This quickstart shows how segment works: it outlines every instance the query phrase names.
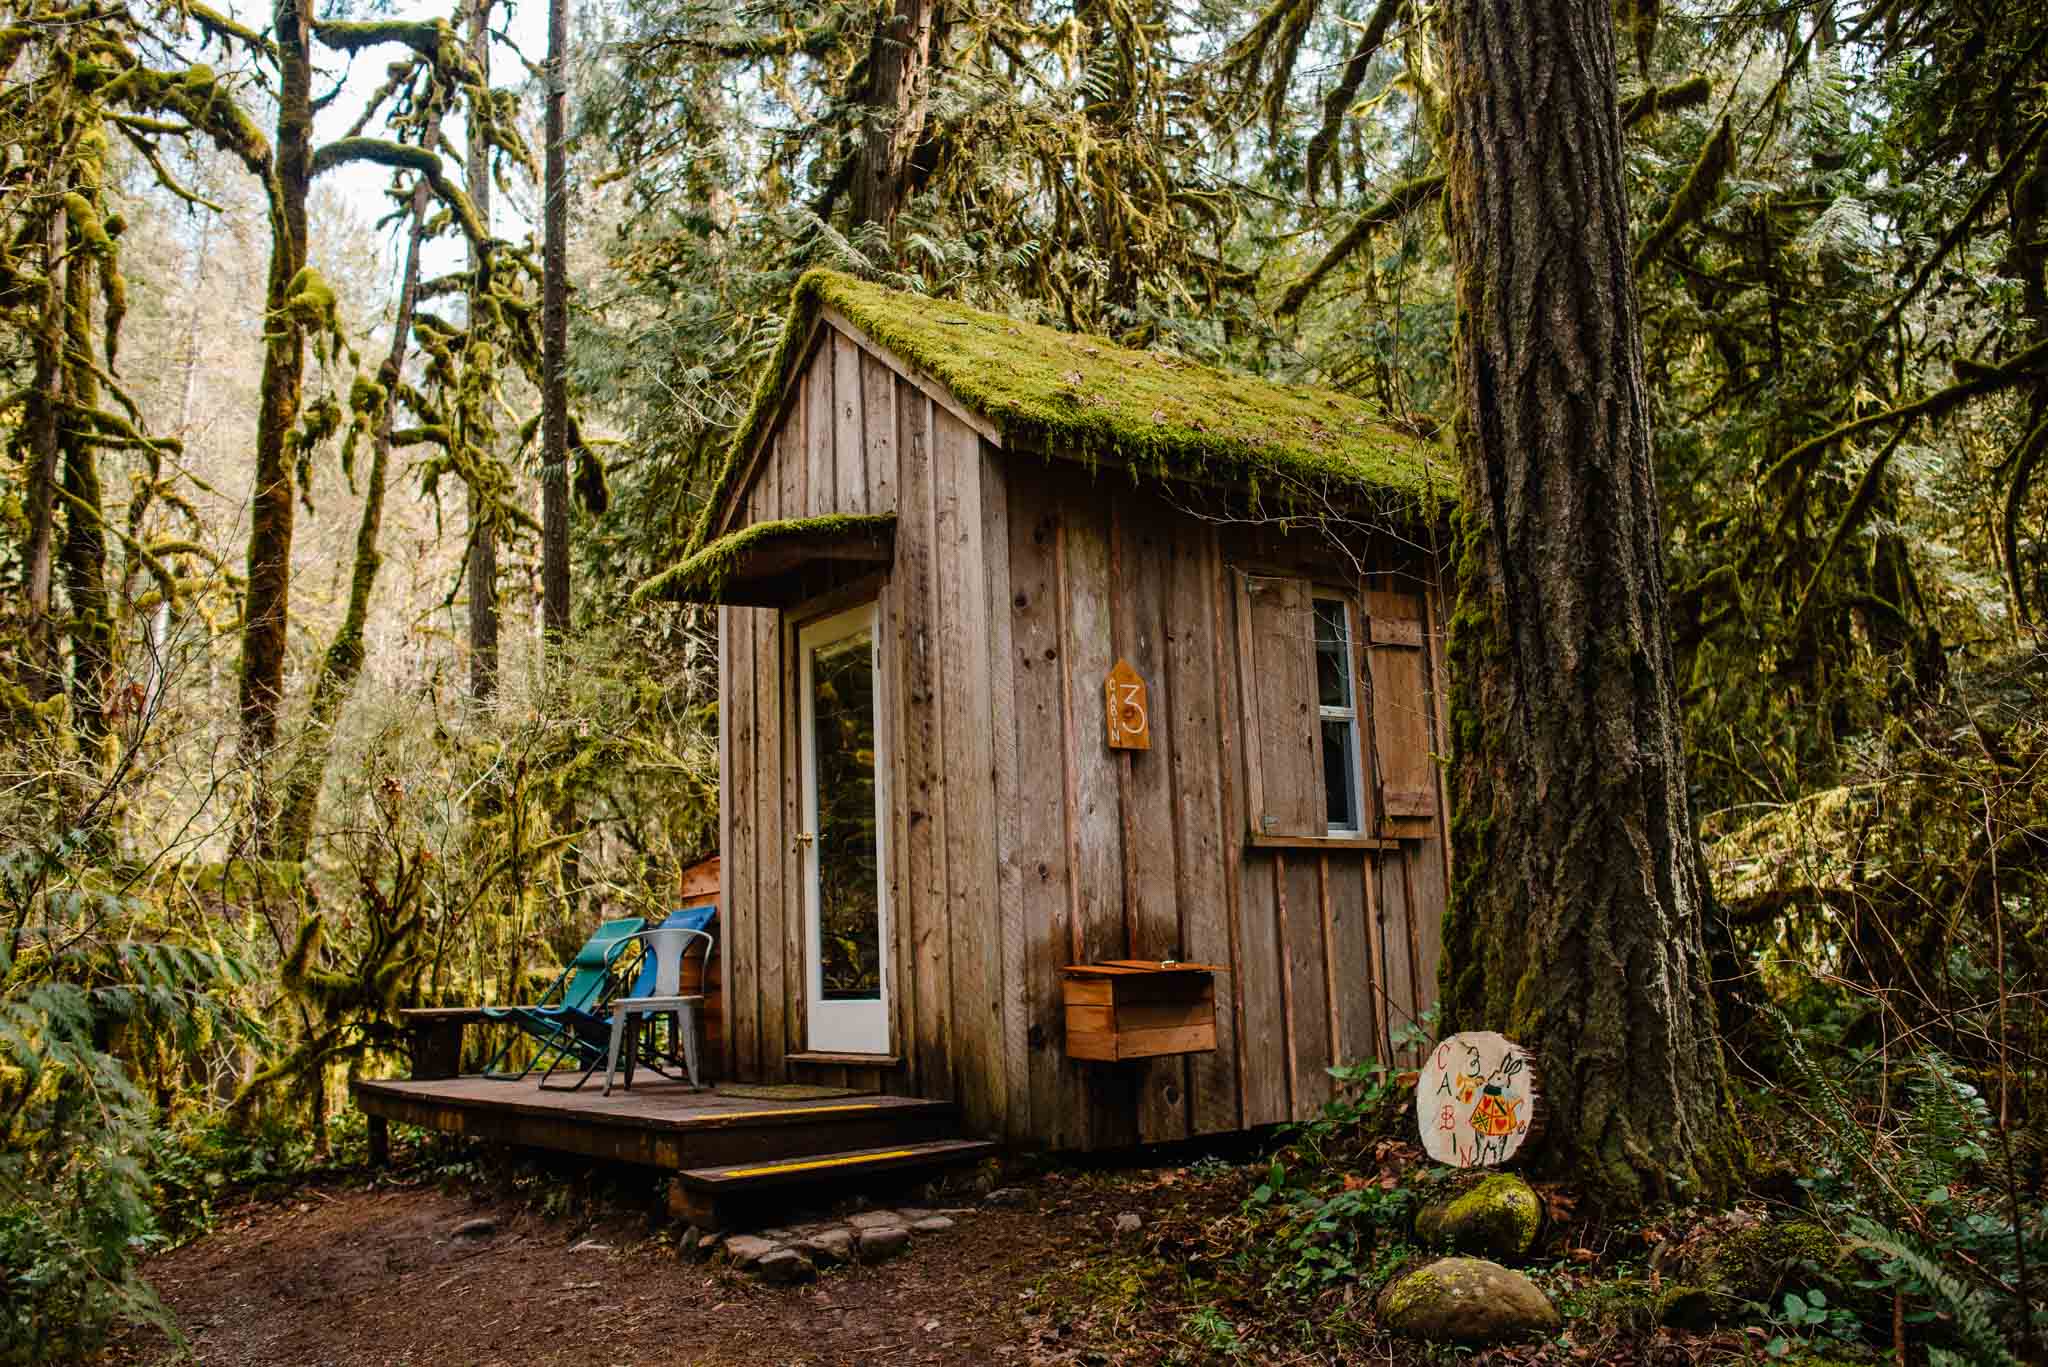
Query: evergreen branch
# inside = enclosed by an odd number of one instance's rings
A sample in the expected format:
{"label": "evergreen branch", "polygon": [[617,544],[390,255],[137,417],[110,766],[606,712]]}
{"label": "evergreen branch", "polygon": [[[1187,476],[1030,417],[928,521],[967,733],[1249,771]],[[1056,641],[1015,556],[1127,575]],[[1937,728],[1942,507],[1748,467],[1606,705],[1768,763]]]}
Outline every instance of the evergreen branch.
{"label": "evergreen branch", "polygon": [[1647,89],[1621,104],[1621,127],[1625,133],[1638,123],[1659,113],[1704,104],[1712,94],[1710,78],[1698,76],[1672,86]]}
{"label": "evergreen branch", "polygon": [[[1321,125],[1308,144],[1306,158],[1306,179],[1309,198],[1314,201],[1323,166],[1329,162],[1337,146],[1344,120],[1389,30],[1405,8],[1406,0],[1379,0],[1347,62],[1339,82],[1327,95],[1323,104]],[[1333,168],[1331,179],[1333,192],[1339,188],[1341,180]]]}

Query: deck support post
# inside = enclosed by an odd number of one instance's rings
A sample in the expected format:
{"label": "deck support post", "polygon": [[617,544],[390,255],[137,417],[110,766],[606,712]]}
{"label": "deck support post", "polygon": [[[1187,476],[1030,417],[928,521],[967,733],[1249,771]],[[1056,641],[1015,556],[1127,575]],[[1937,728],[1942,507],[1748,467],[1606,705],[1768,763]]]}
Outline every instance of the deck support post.
{"label": "deck support post", "polygon": [[369,1163],[374,1168],[386,1168],[390,1166],[389,1127],[386,1117],[374,1114],[367,1116],[367,1132]]}

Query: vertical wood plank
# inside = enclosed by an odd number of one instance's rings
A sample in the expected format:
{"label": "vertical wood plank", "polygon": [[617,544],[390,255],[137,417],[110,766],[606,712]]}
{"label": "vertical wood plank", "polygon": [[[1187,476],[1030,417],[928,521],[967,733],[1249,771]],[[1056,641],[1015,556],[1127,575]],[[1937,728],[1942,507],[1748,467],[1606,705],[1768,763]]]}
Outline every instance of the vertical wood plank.
{"label": "vertical wood plank", "polygon": [[1247,1099],[1249,1071],[1245,1005],[1244,892],[1248,875],[1244,866],[1247,801],[1243,780],[1247,768],[1241,724],[1243,710],[1236,656],[1236,598],[1230,582],[1234,576],[1226,564],[1220,533],[1212,527],[1206,534],[1210,570],[1209,585],[1214,653],[1215,700],[1219,755],[1221,838],[1224,863],[1225,931],[1229,948],[1232,1056],[1230,1063],[1231,1103],[1236,1115],[1235,1129],[1254,1125]]}
{"label": "vertical wood plank", "polygon": [[1063,739],[1062,632],[1058,546],[1061,539],[1058,502],[1042,478],[1015,478],[1008,483],[1011,632],[1010,671],[1014,687],[1019,803],[1004,821],[1014,829],[1020,918],[1023,927],[1029,1134],[1052,1148],[1082,1148],[1088,1144],[1087,1113],[1079,1073],[1064,1057],[1064,1018],[1059,969],[1073,961],[1066,786],[1068,763]]}
{"label": "vertical wood plank", "polygon": [[[1060,481],[1066,541],[1064,588],[1069,707],[1078,723],[1072,749],[1075,781],[1074,876],[1079,895],[1083,957],[1090,962],[1124,957],[1123,875],[1117,767],[1100,724],[1101,682],[1114,664],[1109,525],[1101,491],[1091,482],[1067,476]],[[1097,1148],[1135,1141],[1137,1136],[1132,1070],[1094,1068],[1083,1072],[1090,1100],[1092,1142]]]}
{"label": "vertical wood plank", "polygon": [[776,432],[771,451],[772,467],[760,476],[761,483],[776,490],[776,517],[801,517],[807,508],[806,489],[807,475],[805,449],[805,403],[800,399],[790,406],[782,427]]}
{"label": "vertical wood plank", "polygon": [[762,1077],[781,1078],[787,1049],[787,1001],[784,968],[788,915],[784,874],[788,844],[784,837],[784,753],[786,745],[780,614],[773,609],[756,609],[753,631],[756,752],[756,876],[759,947],[757,965],[760,1024],[758,1070]]}
{"label": "vertical wood plank", "polygon": [[983,468],[979,434],[948,411],[934,406],[935,577],[937,584],[945,763],[947,916],[954,1052],[962,1112],[975,1132],[998,1132],[1005,1107],[1002,1039],[1001,943],[995,903],[996,867],[993,746],[984,507],[980,481]]}
{"label": "vertical wood plank", "polygon": [[[1153,734],[1152,750],[1119,752],[1128,774],[1121,788],[1127,923],[1133,928],[1131,955],[1143,959],[1186,958],[1180,922],[1177,818],[1182,805],[1176,798],[1174,753],[1181,740],[1171,724],[1177,693],[1169,662],[1167,605],[1172,576],[1173,514],[1154,502],[1118,493],[1112,497],[1123,512],[1112,520],[1118,542],[1112,548],[1116,576],[1110,591],[1121,609],[1116,654],[1128,659],[1147,684]],[[1166,1057],[1133,1070],[1138,1089],[1140,1139],[1149,1143],[1188,1137],[1190,1131],[1186,1057]]]}
{"label": "vertical wood plank", "polygon": [[987,567],[985,603],[995,808],[996,866],[994,955],[992,961],[1000,1018],[999,1047],[1003,1081],[1001,1133],[1018,1143],[1029,1136],[1030,1102],[1028,1029],[1030,985],[1027,976],[1018,821],[1021,798],[1018,765],[1017,698],[1007,472],[992,449],[977,442],[982,496],[983,560]]}
{"label": "vertical wood plank", "polygon": [[747,1079],[758,1077],[760,1014],[757,1000],[759,925],[763,915],[757,896],[757,814],[754,797],[758,771],[755,743],[755,692],[753,674],[755,612],[750,609],[730,609],[729,643],[735,666],[729,679],[731,690],[724,701],[733,725],[731,786],[724,795],[732,810],[732,847],[726,857],[726,874],[731,886],[731,972],[726,983],[726,1001],[731,1014],[730,1032],[734,1038],[734,1076]]}
{"label": "vertical wood plank", "polygon": [[[723,879],[720,938],[728,940],[739,921],[730,893],[735,857],[731,796],[735,777],[732,746],[733,727],[730,706],[734,693],[735,656],[733,652],[731,624],[735,609],[722,606],[716,608],[719,670],[718,744],[719,788],[718,824],[720,865]],[[722,1003],[719,1047],[723,1061],[722,1076],[735,1077],[733,1049],[734,1032],[725,1018],[730,1009]]]}
{"label": "vertical wood plank", "polygon": [[1237,975],[1243,992],[1243,1019],[1240,1036],[1245,1045],[1242,1078],[1246,1126],[1276,1123],[1290,1118],[1288,1087],[1288,1033],[1281,1000],[1282,949],[1277,936],[1278,911],[1277,898],[1279,851],[1244,849],[1241,860],[1240,897],[1240,958]]}
{"label": "vertical wood plank", "polygon": [[909,848],[907,737],[909,727],[906,616],[902,608],[903,581],[893,576],[879,593],[877,629],[885,643],[881,664],[888,729],[882,757],[894,778],[889,787],[889,884],[891,991],[893,1006],[892,1048],[904,1062],[891,1076],[899,1080],[905,1095],[920,1095],[921,1075],[916,1045],[918,1012]]}
{"label": "vertical wood plank", "polygon": [[863,351],[859,357],[863,419],[862,426],[868,482],[868,503],[870,512],[897,511],[897,474],[898,470],[896,376],[884,363]]}
{"label": "vertical wood plank", "polygon": [[830,340],[821,340],[813,349],[803,373],[803,395],[806,478],[806,511],[811,517],[834,512],[837,506],[836,474],[837,470],[834,443],[833,391],[834,373]]}
{"label": "vertical wood plank", "polygon": [[[1214,605],[1221,577],[1211,528],[1177,528],[1167,549],[1166,669],[1170,702],[1166,713],[1176,821],[1176,898],[1183,957],[1234,967],[1224,843],[1230,830],[1224,814],[1224,734],[1217,673],[1220,623]],[[1193,1134],[1216,1133],[1238,1129],[1235,1017],[1231,999],[1234,972],[1218,983],[1217,1050],[1189,1058],[1189,1118]]]}
{"label": "vertical wood plank", "polygon": [[903,922],[913,944],[914,990],[918,1007],[913,1038],[924,1095],[949,1099],[957,1094],[953,1070],[945,850],[947,772],[938,663],[938,587],[934,563],[935,490],[930,399],[907,386],[899,387],[899,429],[902,439],[902,494],[897,543],[904,619],[905,725],[903,761],[910,877]]}
{"label": "vertical wood plank", "polygon": [[869,477],[867,471],[867,452],[864,437],[865,407],[862,399],[860,353],[853,341],[835,329],[830,329],[833,372],[834,444],[836,503],[834,511],[853,513],[869,512]]}
{"label": "vertical wood plank", "polygon": [[1409,929],[1410,916],[1406,866],[1416,846],[1405,842],[1400,850],[1383,851],[1379,860],[1379,897],[1381,952],[1386,988],[1386,1021],[1389,1034],[1389,1061],[1398,1064],[1413,1056],[1411,1051],[1395,1051],[1390,1040],[1403,1028],[1415,1024],[1418,1012]]}
{"label": "vertical wood plank", "polygon": [[[802,791],[801,663],[795,625],[780,614],[775,614],[773,638],[777,649],[772,662],[777,691],[776,715],[779,744],[775,780],[781,818],[776,836],[779,894],[774,972],[766,976],[779,987],[774,996],[780,1007],[780,1029],[763,1035],[778,1042],[783,1056],[806,1047],[804,1003],[807,959],[805,926],[809,896],[808,881],[796,835],[804,826]],[[786,1064],[771,1070],[778,1076],[787,1076]],[[764,940],[764,957],[770,952]]]}
{"label": "vertical wood plank", "polygon": [[1332,1081],[1327,1070],[1332,1063],[1320,886],[1317,870],[1318,857],[1308,851],[1289,851],[1282,870],[1288,918],[1282,930],[1284,963],[1291,986],[1288,1018],[1290,1038],[1294,1048],[1294,1069],[1291,1102],[1296,1119],[1312,1118],[1331,1094]]}
{"label": "vertical wood plank", "polygon": [[1335,1060],[1340,1065],[1385,1058],[1377,1042],[1376,986],[1369,940],[1366,885],[1372,874],[1373,855],[1345,853],[1328,858],[1329,935]]}

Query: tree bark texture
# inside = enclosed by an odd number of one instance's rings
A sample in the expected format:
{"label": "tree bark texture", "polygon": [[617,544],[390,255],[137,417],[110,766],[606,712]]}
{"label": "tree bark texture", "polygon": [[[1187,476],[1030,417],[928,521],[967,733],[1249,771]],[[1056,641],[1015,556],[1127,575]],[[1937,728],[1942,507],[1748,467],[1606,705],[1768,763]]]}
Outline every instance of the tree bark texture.
{"label": "tree bark texture", "polygon": [[851,220],[854,225],[876,224],[893,237],[895,221],[909,196],[911,160],[926,123],[932,36],[938,5],[935,0],[898,0],[879,14],[868,60],[869,85],[862,130],[863,141],[854,175]]}
{"label": "tree bark texture", "polygon": [[1444,1030],[1497,1029],[1537,1053],[1551,1119],[1539,1168],[1570,1180],[1607,1211],[1725,1190],[1737,1151],[1703,947],[1701,862],[1688,806],[1621,156],[1612,11],[1603,0],[1452,0],[1447,13],[1451,102],[1447,217],[1459,302],[1457,439],[1463,472],[1461,599],[1453,628],[1455,897],[1445,926]]}
{"label": "tree bark texture", "polygon": [[568,547],[568,421],[566,383],[566,245],[567,223],[566,126],[567,51],[569,39],[568,0],[549,0],[549,45],[546,66],[545,166],[542,337],[543,360],[542,583],[544,635],[556,641],[567,636],[570,619],[570,581]]}
{"label": "tree bark texture", "polygon": [[[471,694],[478,699],[489,699],[496,691],[498,665],[497,545],[494,528],[474,492],[470,499],[470,543],[466,567],[469,608],[468,628],[471,657]],[[489,148],[481,119],[469,118],[465,168],[467,193],[486,234],[490,233],[490,195]],[[492,0],[473,0],[467,15],[468,53],[488,90],[490,74],[490,39],[488,23]],[[482,257],[474,243],[470,245],[469,266],[477,283],[473,285],[468,325],[474,330],[481,315],[474,295],[481,287]]]}
{"label": "tree bark texture", "polygon": [[[310,21],[303,0],[276,0],[273,19],[279,67],[271,253],[266,288],[265,349],[261,376],[238,693],[243,763],[260,768],[276,743],[286,661],[295,494],[288,439],[299,417],[304,372],[304,328],[285,306],[290,284],[307,263],[306,204],[311,183],[312,77]],[[256,820],[261,833],[269,824],[260,781]]]}

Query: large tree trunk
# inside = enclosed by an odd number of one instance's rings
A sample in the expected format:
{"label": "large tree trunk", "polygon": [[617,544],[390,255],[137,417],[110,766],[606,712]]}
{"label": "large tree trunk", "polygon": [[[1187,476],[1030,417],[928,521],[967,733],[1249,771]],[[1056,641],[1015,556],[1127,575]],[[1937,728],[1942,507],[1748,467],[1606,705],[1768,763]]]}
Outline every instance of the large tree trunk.
{"label": "large tree trunk", "polygon": [[[276,742],[286,660],[295,491],[287,440],[299,417],[304,372],[304,327],[286,306],[290,286],[307,261],[306,203],[311,182],[312,80],[310,21],[302,0],[276,0],[273,18],[279,65],[275,163],[277,185],[266,293],[265,350],[261,376],[242,632],[239,701],[243,763],[260,770]],[[255,821],[267,844],[270,809],[259,774]]]}
{"label": "large tree trunk", "polygon": [[569,38],[568,0],[549,0],[549,43],[547,73],[542,335],[543,359],[543,460],[542,578],[544,635],[557,641],[567,636],[570,619],[570,583],[568,549],[568,420],[566,390],[566,244],[567,222],[566,128],[567,49]]}
{"label": "large tree trunk", "polygon": [[[91,432],[82,416],[73,416],[59,423],[66,530],[59,552],[69,606],[72,647],[71,705],[75,728],[82,737],[95,740],[105,732],[106,697],[113,665],[111,609],[106,584],[106,538],[102,490]],[[64,285],[65,390],[73,415],[95,411],[99,403],[99,381],[93,365],[92,326],[95,281],[91,261],[81,240],[74,242]]]}
{"label": "large tree trunk", "polygon": [[[474,491],[469,500],[471,526],[467,570],[472,695],[478,699],[489,699],[496,690],[498,663],[497,547],[495,529]],[[491,229],[489,149],[482,121],[473,116],[467,121],[466,190],[486,235]],[[492,0],[472,0],[467,17],[467,39],[470,58],[488,89],[490,74],[490,40],[488,21]],[[482,258],[475,244],[471,243],[469,263],[472,274],[480,283]],[[468,324],[473,336],[481,315],[473,285]]]}
{"label": "large tree trunk", "polygon": [[1457,346],[1464,528],[1460,606],[1454,626],[1454,835],[1458,883],[1445,930],[1445,1029],[1499,1029],[1537,1053],[1548,1117],[1541,1170],[1574,1182],[1602,1209],[1629,1210],[1657,1198],[1711,1196],[1729,1185],[1737,1153],[1700,929],[1704,890],[1687,796],[1621,158],[1611,6],[1603,0],[1454,0],[1448,11],[1451,105],[1447,211],[1461,322]]}
{"label": "large tree trunk", "polygon": [[[411,200],[411,224],[390,349],[376,376],[385,396],[376,420],[355,549],[350,592],[343,621],[324,655],[311,698],[305,738],[290,773],[276,834],[276,857],[294,861],[306,858],[321,790],[331,753],[334,723],[361,673],[366,651],[365,636],[368,612],[382,560],[380,542],[396,405],[418,297],[421,254],[429,192],[425,178],[417,179]],[[434,147],[439,135],[439,117],[429,117],[422,145]]]}
{"label": "large tree trunk", "polygon": [[59,199],[47,221],[43,246],[44,291],[34,344],[35,374],[27,405],[28,443],[28,540],[24,555],[27,620],[28,688],[38,701],[53,697],[61,685],[61,672],[51,616],[59,446],[59,423],[62,405],[67,214]]}
{"label": "large tree trunk", "polygon": [[894,7],[879,14],[868,60],[868,95],[863,112],[862,144],[854,170],[850,211],[853,225],[876,224],[893,237],[895,221],[909,196],[911,160],[926,123],[932,38],[939,0],[895,0]]}

